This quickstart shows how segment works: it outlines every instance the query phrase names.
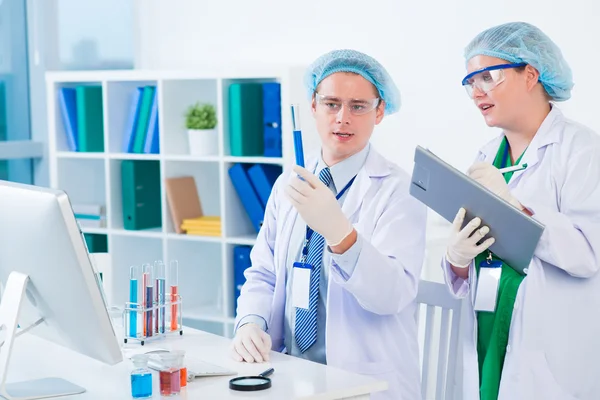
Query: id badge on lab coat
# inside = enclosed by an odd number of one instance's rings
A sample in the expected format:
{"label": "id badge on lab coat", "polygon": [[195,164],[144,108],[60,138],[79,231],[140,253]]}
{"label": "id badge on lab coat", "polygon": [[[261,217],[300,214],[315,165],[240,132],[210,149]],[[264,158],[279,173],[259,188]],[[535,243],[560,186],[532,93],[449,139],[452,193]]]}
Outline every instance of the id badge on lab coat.
{"label": "id badge on lab coat", "polygon": [[292,298],[293,306],[297,308],[309,309],[310,278],[313,267],[309,264],[301,262],[295,262],[293,265],[293,273]]}
{"label": "id badge on lab coat", "polygon": [[496,308],[499,286],[502,270],[502,262],[494,260],[495,261],[488,262],[488,260],[484,260],[480,265],[479,276],[477,282],[474,307],[475,311],[495,312]]}

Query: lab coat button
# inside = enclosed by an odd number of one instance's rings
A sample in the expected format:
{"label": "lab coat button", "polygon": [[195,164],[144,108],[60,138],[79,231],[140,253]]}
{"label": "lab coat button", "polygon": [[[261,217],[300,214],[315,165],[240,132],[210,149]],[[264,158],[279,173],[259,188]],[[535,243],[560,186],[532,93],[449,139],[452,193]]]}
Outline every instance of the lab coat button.
{"label": "lab coat button", "polygon": [[515,301],[514,304],[514,309],[517,309],[518,307],[518,301]]}
{"label": "lab coat button", "polygon": [[508,354],[511,350],[511,346],[509,345],[511,344],[507,345],[506,350],[506,351]]}

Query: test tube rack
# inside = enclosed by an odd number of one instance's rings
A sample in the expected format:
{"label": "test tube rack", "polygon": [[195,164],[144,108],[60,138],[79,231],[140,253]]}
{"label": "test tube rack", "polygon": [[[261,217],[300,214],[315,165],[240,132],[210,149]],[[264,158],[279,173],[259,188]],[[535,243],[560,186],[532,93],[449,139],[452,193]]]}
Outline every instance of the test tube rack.
{"label": "test tube rack", "polygon": [[[155,340],[168,335],[176,334],[183,335],[182,312],[182,300],[180,294],[168,294],[167,297],[175,297],[175,301],[165,299],[164,303],[153,301],[151,308],[141,303],[126,302],[123,312],[124,334],[124,344],[131,340],[138,341],[143,346],[146,341]],[[132,321],[136,323],[135,332],[135,337],[132,333]],[[159,319],[159,323],[156,322],[159,315],[163,316],[164,322]],[[172,320],[175,313],[175,321]]]}

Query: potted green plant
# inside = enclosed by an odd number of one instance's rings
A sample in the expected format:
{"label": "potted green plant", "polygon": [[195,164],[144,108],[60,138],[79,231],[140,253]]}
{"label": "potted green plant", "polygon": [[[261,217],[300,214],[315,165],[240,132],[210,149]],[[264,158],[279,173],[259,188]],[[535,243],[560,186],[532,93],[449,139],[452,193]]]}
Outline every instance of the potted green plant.
{"label": "potted green plant", "polygon": [[190,154],[195,155],[216,155],[218,152],[218,133],[216,128],[217,120],[215,107],[211,104],[197,102],[189,107],[185,114],[185,119],[188,135]]}

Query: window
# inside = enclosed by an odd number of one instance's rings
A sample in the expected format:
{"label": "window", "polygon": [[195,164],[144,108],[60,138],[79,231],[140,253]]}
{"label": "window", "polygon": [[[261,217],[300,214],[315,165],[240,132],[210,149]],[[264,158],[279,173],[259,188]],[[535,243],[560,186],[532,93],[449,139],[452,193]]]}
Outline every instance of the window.
{"label": "window", "polygon": [[57,0],[57,9],[58,47],[61,70],[131,69],[134,64],[134,1],[128,0]]}
{"label": "window", "polygon": [[31,137],[29,106],[26,8],[25,0],[1,0],[0,5],[0,179],[32,184],[32,159],[28,157],[27,144],[21,146],[22,142],[10,143],[16,141],[29,141]]}
{"label": "window", "polygon": [[[0,0],[0,4],[7,3],[19,4],[22,46],[18,48],[21,59],[21,68],[18,70],[29,83],[30,138],[28,156],[37,157],[33,162],[33,183],[42,186],[49,185],[49,159],[42,157],[48,136],[45,75],[47,71],[75,70],[122,69],[132,68],[134,64],[133,44],[135,35],[134,4],[133,0]],[[19,25],[12,22],[17,20],[11,16],[11,29],[15,30]],[[31,170],[31,160],[21,161],[28,162]],[[22,94],[26,100],[26,89]],[[25,45],[29,42],[29,50]],[[22,108],[27,111],[27,105]]]}

